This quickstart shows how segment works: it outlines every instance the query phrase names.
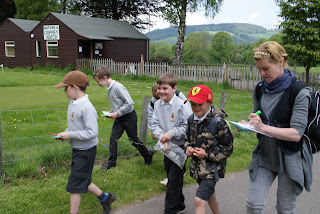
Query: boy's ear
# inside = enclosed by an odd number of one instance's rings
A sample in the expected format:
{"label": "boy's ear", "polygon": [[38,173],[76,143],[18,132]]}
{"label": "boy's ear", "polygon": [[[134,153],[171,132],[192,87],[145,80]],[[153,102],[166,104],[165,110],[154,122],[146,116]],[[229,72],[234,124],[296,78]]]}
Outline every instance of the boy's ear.
{"label": "boy's ear", "polygon": [[172,88],[175,90],[177,90],[177,85],[176,85]]}

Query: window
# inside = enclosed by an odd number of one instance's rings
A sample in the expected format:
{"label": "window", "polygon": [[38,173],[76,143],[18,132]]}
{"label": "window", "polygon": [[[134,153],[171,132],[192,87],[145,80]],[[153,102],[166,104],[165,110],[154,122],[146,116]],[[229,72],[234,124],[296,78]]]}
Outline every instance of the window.
{"label": "window", "polygon": [[58,58],[58,41],[49,41],[45,42],[47,43],[47,57],[50,58]]}
{"label": "window", "polygon": [[37,40],[36,43],[36,55],[37,57],[41,57],[41,44],[39,40]]}
{"label": "window", "polygon": [[6,57],[15,57],[15,42],[13,41],[5,41],[5,49]]}

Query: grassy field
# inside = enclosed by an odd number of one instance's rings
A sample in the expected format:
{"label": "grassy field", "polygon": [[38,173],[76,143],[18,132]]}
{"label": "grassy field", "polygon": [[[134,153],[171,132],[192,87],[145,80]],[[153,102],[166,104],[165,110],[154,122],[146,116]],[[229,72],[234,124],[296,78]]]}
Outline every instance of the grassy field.
{"label": "grassy field", "polygon": [[[62,81],[65,72],[57,70],[41,70],[31,71],[27,69],[5,69],[3,74],[0,74],[0,95],[1,99],[0,106],[2,139],[17,138],[21,141],[2,141],[2,148],[7,152],[16,157],[31,153],[40,154],[46,154],[30,160],[23,159],[18,163],[13,163],[14,170],[1,176],[0,213],[67,213],[69,209],[69,194],[65,192],[66,183],[70,172],[69,159],[71,151],[67,143],[63,144],[54,143],[44,147],[37,151],[28,151],[33,149],[32,145],[41,145],[42,141],[51,141],[47,127],[48,121],[58,122],[56,125],[50,125],[50,131],[57,132],[64,129],[66,125],[65,121],[66,109],[69,102],[62,89],[56,89],[52,86]],[[145,166],[141,157],[136,155],[136,151],[129,144],[125,135],[120,139],[119,146],[129,147],[127,151],[117,162],[117,167],[108,171],[102,171],[98,168],[106,159],[108,138],[112,124],[110,120],[99,118],[99,126],[106,128],[99,142],[97,159],[93,174],[93,182],[106,191],[112,191],[116,193],[117,197],[114,207],[120,207],[138,201],[142,201],[166,191],[159,183],[165,176],[161,154],[156,153],[152,166]],[[212,83],[207,85],[213,90],[215,104],[219,106],[221,92],[226,89],[228,96],[226,110],[230,120],[235,121],[246,119],[252,107],[251,92],[233,90],[229,89],[227,84],[219,85]],[[251,159],[251,152],[256,142],[256,135],[243,132],[234,133],[234,152],[228,160],[227,173],[230,173],[247,169]],[[113,76],[114,79],[119,81],[127,88],[135,103],[135,108],[140,119],[141,114],[142,98],[151,95],[151,87],[155,80],[150,78],[133,76]],[[98,114],[103,110],[110,108],[107,97],[105,88],[99,88],[89,74],[90,83],[87,92],[92,103],[96,106]],[[80,213],[96,213],[102,211],[95,197],[84,193],[82,201]],[[199,83],[179,81],[178,88],[186,95],[191,87]],[[152,140],[148,132],[147,141],[148,147],[152,147],[156,142]],[[187,172],[185,179],[185,185],[196,182],[189,177]],[[34,136],[41,136],[38,140],[29,138],[30,134]],[[46,168],[42,169],[43,160],[46,164]],[[57,114],[60,118],[59,121],[55,121]],[[25,138],[29,140],[26,145],[25,141],[21,142]],[[50,160],[55,163],[50,165]],[[57,161],[57,155],[61,158]]]}

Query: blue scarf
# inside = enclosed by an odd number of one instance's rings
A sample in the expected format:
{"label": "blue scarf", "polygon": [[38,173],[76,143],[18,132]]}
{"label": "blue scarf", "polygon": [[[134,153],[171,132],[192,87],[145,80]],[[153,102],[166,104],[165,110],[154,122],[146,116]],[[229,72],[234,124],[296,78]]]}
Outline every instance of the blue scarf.
{"label": "blue scarf", "polygon": [[263,82],[264,83],[263,92],[264,92],[272,94],[277,92],[282,91],[288,88],[289,87],[294,76],[294,74],[292,71],[285,69],[284,70],[284,74],[279,78],[269,83],[267,83],[264,79]]}

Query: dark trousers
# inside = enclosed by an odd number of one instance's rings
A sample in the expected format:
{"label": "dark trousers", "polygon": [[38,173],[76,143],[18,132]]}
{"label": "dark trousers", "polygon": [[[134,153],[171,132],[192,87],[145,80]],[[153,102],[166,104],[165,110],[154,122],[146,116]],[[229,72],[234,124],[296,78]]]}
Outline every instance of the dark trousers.
{"label": "dark trousers", "polygon": [[183,193],[182,194],[183,184],[184,174],[186,170],[184,165],[183,169],[182,169],[172,161],[164,155],[164,164],[167,175],[168,180],[167,187],[165,202],[165,214],[175,214],[177,211],[185,209],[185,205],[184,201],[185,199]]}
{"label": "dark trousers", "polygon": [[137,115],[134,109],[132,112],[122,116],[115,119],[112,129],[112,133],[111,133],[109,149],[110,155],[108,162],[109,167],[110,166],[116,166],[117,154],[117,142],[118,140],[122,135],[125,130],[130,141],[132,141],[132,145],[137,148],[140,153],[144,158],[148,158],[150,155],[147,148],[137,136]]}

